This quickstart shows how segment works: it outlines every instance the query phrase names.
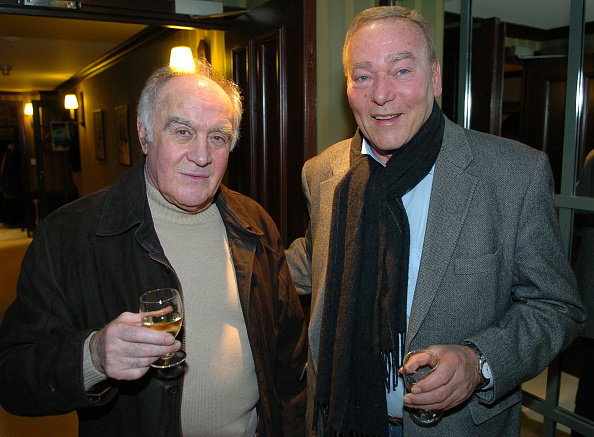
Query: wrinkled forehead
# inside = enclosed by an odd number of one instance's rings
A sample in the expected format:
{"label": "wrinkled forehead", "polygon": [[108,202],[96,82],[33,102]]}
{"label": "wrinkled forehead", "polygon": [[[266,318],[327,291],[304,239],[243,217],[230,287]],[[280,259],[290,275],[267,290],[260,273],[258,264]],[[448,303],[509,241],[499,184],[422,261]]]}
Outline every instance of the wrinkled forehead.
{"label": "wrinkled forehead", "polygon": [[218,108],[232,113],[233,109],[231,101],[227,94],[217,83],[210,79],[203,76],[195,75],[182,75],[171,78],[163,87],[159,93],[156,106],[158,110],[166,110],[174,107],[195,106],[202,106],[205,108]]}
{"label": "wrinkled forehead", "polygon": [[160,99],[170,96],[177,97],[181,99],[201,96],[220,99],[224,101],[229,101],[229,98],[222,88],[212,80],[204,76],[194,74],[192,75],[186,75],[174,76],[165,83],[159,94]]}
{"label": "wrinkled forehead", "polygon": [[350,71],[354,65],[364,61],[369,53],[380,53],[387,59],[396,59],[414,56],[418,58],[424,57],[429,60],[429,43],[425,34],[418,24],[410,20],[399,17],[390,17],[369,22],[355,30],[351,36],[345,51],[345,70]]}

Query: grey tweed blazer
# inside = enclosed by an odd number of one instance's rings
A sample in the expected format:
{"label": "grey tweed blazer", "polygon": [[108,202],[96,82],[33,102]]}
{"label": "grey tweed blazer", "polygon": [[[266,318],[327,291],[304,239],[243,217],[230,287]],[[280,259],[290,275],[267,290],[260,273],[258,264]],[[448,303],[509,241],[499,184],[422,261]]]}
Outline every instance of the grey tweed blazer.
{"label": "grey tweed blazer", "polygon": [[[492,369],[494,381],[494,389],[476,393],[464,406],[446,413],[438,425],[428,428],[417,427],[405,413],[404,436],[520,436],[521,384],[539,374],[563,348],[578,335],[585,319],[585,312],[578,295],[575,278],[563,251],[553,197],[553,182],[547,155],[520,143],[465,129],[446,119],[443,145],[436,163],[421,263],[412,306],[407,337],[407,351],[436,344],[462,344],[466,341],[474,342],[485,355]],[[293,242],[287,253],[291,273],[299,293],[313,295],[309,329],[310,353],[308,368],[308,424],[312,421],[312,398],[314,393],[319,341],[334,189],[349,168],[349,148],[352,141],[362,142],[358,133],[354,138],[337,143],[305,163],[302,174],[303,190],[308,203],[310,222],[306,236]]]}

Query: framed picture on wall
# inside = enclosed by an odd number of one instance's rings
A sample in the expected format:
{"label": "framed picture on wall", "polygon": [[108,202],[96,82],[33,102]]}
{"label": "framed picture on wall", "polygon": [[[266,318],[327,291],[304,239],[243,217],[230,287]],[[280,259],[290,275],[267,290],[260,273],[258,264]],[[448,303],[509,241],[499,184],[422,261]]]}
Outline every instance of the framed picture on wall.
{"label": "framed picture on wall", "polygon": [[115,107],[116,127],[119,163],[123,165],[131,166],[131,158],[130,139],[128,117],[128,105],[122,105]]}
{"label": "framed picture on wall", "polygon": [[52,151],[57,152],[66,152],[70,150],[72,139],[72,132],[71,123],[67,121],[50,121],[51,137]]}
{"label": "framed picture on wall", "polygon": [[104,132],[104,128],[103,109],[97,109],[93,111],[94,132],[95,142],[96,158],[99,160],[106,160],[105,141]]}

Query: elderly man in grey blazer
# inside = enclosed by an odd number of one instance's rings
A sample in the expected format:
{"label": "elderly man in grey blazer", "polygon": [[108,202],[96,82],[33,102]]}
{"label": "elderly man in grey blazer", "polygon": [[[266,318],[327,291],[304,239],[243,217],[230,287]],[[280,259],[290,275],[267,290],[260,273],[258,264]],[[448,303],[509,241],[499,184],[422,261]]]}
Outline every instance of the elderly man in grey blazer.
{"label": "elderly man in grey blazer", "polygon": [[[446,118],[435,101],[442,89],[440,63],[436,60],[432,28],[418,12],[395,6],[371,8],[358,15],[347,33],[343,53],[348,99],[359,128],[353,138],[334,144],[303,167],[303,189],[309,206],[310,222],[306,235],[291,244],[287,257],[295,284],[302,293],[312,293],[308,379],[308,420],[314,432],[327,435],[451,436],[512,436],[520,434],[521,384],[539,374],[578,334],[586,318],[574,277],[563,251],[553,199],[553,184],[547,155],[517,142],[461,128]],[[401,377],[403,355],[414,349],[430,349],[441,359],[436,371],[406,394]],[[407,413],[413,409],[442,411],[441,420],[426,427],[415,424]]]}

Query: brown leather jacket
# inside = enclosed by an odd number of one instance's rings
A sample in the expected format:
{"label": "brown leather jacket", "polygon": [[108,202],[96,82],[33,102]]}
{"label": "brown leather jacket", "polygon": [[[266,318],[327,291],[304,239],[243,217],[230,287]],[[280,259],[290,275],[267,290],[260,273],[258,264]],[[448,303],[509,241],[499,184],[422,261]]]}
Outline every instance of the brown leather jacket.
{"label": "brown leather jacket", "polygon": [[[177,276],[165,256],[154,229],[146,196],[143,158],[110,187],[69,204],[48,217],[36,230],[34,239],[23,261],[17,299],[5,314],[0,334],[0,403],[9,412],[20,415],[44,415],[59,414],[77,409],[81,436],[179,436],[183,377],[164,380],[155,378],[152,370],[138,381],[110,381],[112,388],[102,396],[90,397],[85,393],[82,374],[83,344],[90,332],[101,328],[124,311],[137,312],[139,295],[151,288],[180,286]],[[239,293],[257,373],[260,396],[258,407],[260,436],[304,435],[305,397],[305,381],[301,376],[307,360],[306,329],[302,310],[287,267],[282,243],[274,222],[255,201],[221,186],[215,201],[225,224],[236,273]]]}

